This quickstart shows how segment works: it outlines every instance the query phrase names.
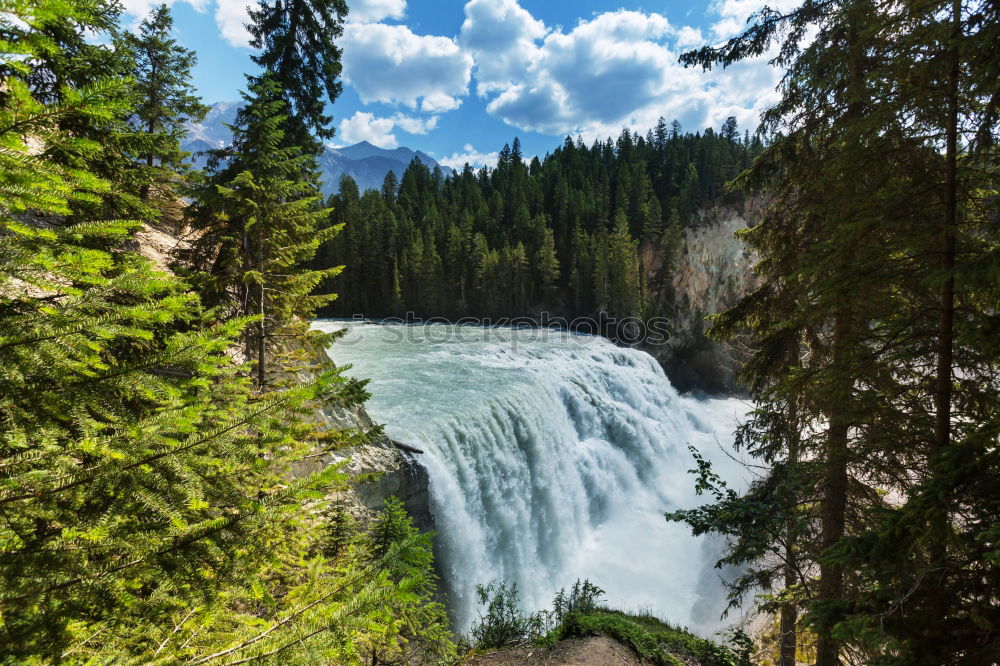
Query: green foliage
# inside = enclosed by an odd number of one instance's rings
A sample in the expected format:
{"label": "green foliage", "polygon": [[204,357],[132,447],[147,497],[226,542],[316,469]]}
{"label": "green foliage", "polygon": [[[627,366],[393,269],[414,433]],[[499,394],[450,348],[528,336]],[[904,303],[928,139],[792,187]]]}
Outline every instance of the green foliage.
{"label": "green foliage", "polygon": [[632,649],[639,657],[662,666],[682,666],[689,658],[704,666],[750,666],[751,641],[742,631],[735,632],[732,639],[733,648],[726,647],[671,626],[650,615],[631,614],[605,608],[598,605],[605,592],[588,580],[577,580],[568,592],[563,587],[554,597],[551,609],[528,614],[521,610],[517,588],[502,582],[477,586],[476,592],[486,611],[472,627],[472,636],[476,649],[502,648],[532,641],[550,645],[556,641],[600,634],[608,636]]}
{"label": "green foliage", "polygon": [[[996,41],[1000,19],[993,4],[957,1],[941,3],[884,5],[863,1],[808,3],[786,13],[763,9],[743,34],[718,48],[708,47],[682,57],[688,64],[725,65],[777,48],[776,64],[786,67],[781,100],[764,115],[765,127],[777,137],[738,180],[743,188],[770,192],[759,224],[741,235],[759,257],[760,287],[714,323],[715,336],[749,336],[754,348],[742,371],[756,406],[736,438],[741,448],[771,470],[742,497],[720,489],[713,505],[672,516],[732,537],[725,562],[753,564],[737,586],[769,588],[783,565],[785,593],[764,597],[767,608],[781,607],[794,638],[794,611],[801,606],[816,635],[819,666],[838,664],[845,652],[868,664],[986,663],[998,652],[1000,629],[990,599],[1000,587],[1000,572],[989,557],[990,528],[1000,517],[996,493],[972,491],[997,472],[997,347],[977,332],[995,329],[997,275],[981,267],[995,261],[1000,238],[997,233],[997,61],[980,58]],[[718,487],[709,469],[697,470],[703,487]]]}
{"label": "green foliage", "polygon": [[[243,587],[227,588],[215,604],[186,604],[180,599],[170,600],[170,614],[161,619],[144,617],[109,636],[109,626],[88,626],[80,637],[93,637],[70,648],[77,661],[132,655],[144,663],[265,663],[299,665],[322,663],[378,665],[400,663],[439,664],[454,663],[454,651],[443,606],[432,600],[434,587],[429,538],[416,532],[396,505],[378,520],[396,522],[400,528],[384,554],[373,551],[373,536],[353,530],[346,549],[334,557],[322,552],[325,519],[314,512],[303,514],[304,519],[267,544],[270,563]],[[321,500],[311,508],[317,509],[326,502]]]}
{"label": "green foliage", "polygon": [[311,155],[321,152],[323,139],[333,138],[332,117],[325,114],[326,105],[335,101],[343,89],[339,79],[342,68],[340,61],[341,50],[334,41],[343,34],[343,22],[348,12],[347,4],[342,0],[288,0],[284,2],[269,2],[261,0],[256,8],[250,10],[251,46],[261,52],[251,58],[265,73],[261,76],[248,77],[250,87],[254,88],[269,79],[277,85],[289,114],[286,124],[288,134],[282,145],[297,147],[305,153]]}
{"label": "green foliage", "polygon": [[286,326],[312,314],[336,295],[315,293],[318,285],[340,272],[340,266],[315,271],[305,268],[320,244],[337,234],[338,227],[319,228],[329,211],[320,207],[315,178],[307,177],[314,161],[298,146],[285,146],[286,105],[277,82],[266,75],[244,97],[246,104],[234,132],[234,144],[215,157],[219,162],[187,213],[192,224],[201,233],[188,256],[190,277],[209,304],[225,317],[256,316],[258,321],[245,338],[247,359],[255,359],[258,385],[265,385],[267,366],[266,356],[274,345],[273,338],[287,335]]}
{"label": "green foliage", "polygon": [[130,51],[135,61],[134,112],[129,121],[138,134],[134,148],[138,166],[150,172],[144,177],[150,182],[142,187],[141,196],[145,199],[155,196],[160,202],[159,209],[171,207],[178,195],[175,191],[177,173],[186,169],[184,160],[188,155],[180,150],[180,140],[185,133],[184,124],[189,121],[197,122],[203,118],[208,109],[194,93],[194,88],[190,80],[190,73],[197,61],[195,53],[180,46],[172,36],[173,19],[166,4],[154,8],[140,24],[137,34],[128,32],[121,37],[120,46]]}
{"label": "green foliage", "polygon": [[652,616],[631,614],[607,609],[593,608],[568,612],[560,623],[550,634],[550,639],[560,640],[568,638],[591,636],[600,633],[611,637],[630,648],[640,657],[660,666],[679,666],[692,659],[702,666],[750,666],[749,649],[745,635],[740,632],[734,638],[734,649],[723,646],[667,624]]}
{"label": "green foliage", "polygon": [[[6,85],[16,81],[25,84],[35,102],[46,105],[50,112],[59,109],[59,118],[50,128],[81,140],[68,151],[61,140],[46,144],[46,162],[72,169],[85,170],[114,185],[88,198],[73,197],[68,203],[75,222],[96,218],[143,217],[153,213],[138,197],[140,188],[149,184],[149,174],[137,166],[133,158],[144,139],[128,123],[133,111],[135,60],[131,51],[123,45],[118,24],[121,6],[105,0],[88,0],[24,2],[17,0],[4,0],[2,19],[3,48],[0,52],[0,76]],[[100,105],[80,106],[78,97],[100,89],[103,99]],[[0,94],[8,108],[18,95],[8,96],[6,92]],[[78,149],[83,142],[91,144],[87,150]]]}
{"label": "green foliage", "polygon": [[[367,397],[361,384],[342,377],[336,369],[318,369],[314,379],[267,392],[255,390],[233,346],[259,320],[205,309],[197,293],[174,275],[161,272],[125,245],[141,222],[97,215],[140,200],[144,180],[122,177],[139,155],[102,142],[136,112],[131,81],[120,76],[118,56],[86,42],[84,28],[116,31],[117,9],[99,2],[45,0],[4,3],[0,15],[0,65],[6,74],[0,101],[0,450],[0,661],[6,663],[319,663],[448,662],[453,652],[443,607],[433,600],[435,586],[429,537],[417,533],[397,502],[390,504],[370,536],[332,507],[329,497],[347,488],[343,463],[304,475],[305,461],[365,440],[367,433],[322,429],[311,420],[317,403],[348,407]],[[272,173],[254,172],[253,149],[226,194],[251,231],[263,238],[255,224],[272,220],[277,208],[295,224],[307,224],[316,208],[301,186],[282,181],[282,170],[295,171],[297,154],[290,150]],[[320,239],[303,238],[292,225],[259,242],[268,260],[252,284],[281,287],[288,300],[267,313],[282,329],[298,336],[313,301],[311,277],[274,275],[304,259]],[[244,138],[244,148],[259,139],[258,154],[268,149],[279,124],[269,100],[258,105],[258,135]],[[290,351],[274,369],[288,373],[303,367]],[[79,69],[81,53],[93,57],[93,70]]]}
{"label": "green foliage", "polygon": [[382,608],[382,624],[371,628],[353,637],[367,663],[381,664],[408,663],[451,663],[455,656],[455,648],[452,642],[447,612],[443,604],[434,600],[437,580],[433,565],[432,535],[418,533],[398,498],[389,498],[382,513],[361,542],[365,554],[387,574],[392,594]]}
{"label": "green foliage", "polygon": [[602,598],[604,591],[586,579],[582,582],[578,579],[566,595],[565,588],[561,588],[554,598],[551,613],[555,622],[560,623],[564,620],[565,616],[571,613],[588,614],[596,610],[598,601]]}
{"label": "green foliage", "polygon": [[592,636],[602,632],[630,648],[637,656],[660,666],[681,666],[682,662],[664,649],[653,634],[639,625],[617,614],[601,612],[588,614],[573,613],[567,616],[554,634],[558,641],[567,638]]}
{"label": "green foliage", "polygon": [[546,619],[543,613],[525,614],[521,608],[516,584],[507,585],[506,581],[494,582],[484,585],[476,585],[476,593],[480,601],[486,608],[486,614],[481,616],[473,625],[472,634],[476,647],[483,649],[504,647],[539,639],[545,634]]}

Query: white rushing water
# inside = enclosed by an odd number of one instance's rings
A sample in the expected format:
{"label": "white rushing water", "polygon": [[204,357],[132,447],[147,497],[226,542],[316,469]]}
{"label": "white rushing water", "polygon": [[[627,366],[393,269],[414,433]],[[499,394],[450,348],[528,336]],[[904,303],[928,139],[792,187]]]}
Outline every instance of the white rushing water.
{"label": "white rushing water", "polygon": [[328,331],[347,327],[350,333],[329,351],[334,362],[354,364],[348,375],[370,379],[368,411],[391,437],[426,451],[419,459],[429,472],[432,511],[438,535],[437,555],[457,627],[466,631],[477,612],[473,586],[493,580],[516,582],[526,610],[547,609],[555,591],[585,577],[605,590],[610,605],[632,610],[644,610],[708,636],[719,627],[724,594],[713,568],[715,544],[691,536],[687,526],[665,522],[664,511],[698,505],[706,499],[694,495],[689,444],[698,448],[730,480],[740,481],[740,470],[724,452],[731,444],[733,427],[747,408],[738,400],[698,400],[678,395],[654,359],[641,351],[617,347],[602,338],[545,330],[319,321],[316,327]]}

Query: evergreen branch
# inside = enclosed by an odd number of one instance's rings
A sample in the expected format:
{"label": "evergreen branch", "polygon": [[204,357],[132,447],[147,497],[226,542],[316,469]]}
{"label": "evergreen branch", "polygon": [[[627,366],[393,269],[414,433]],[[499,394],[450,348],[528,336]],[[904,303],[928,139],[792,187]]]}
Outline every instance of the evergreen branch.
{"label": "evergreen branch", "polygon": [[[271,411],[274,407],[292,400],[294,396],[286,395],[285,397],[272,399],[260,410],[204,437],[180,447],[149,456],[140,460],[121,467],[118,471],[125,472],[148,464],[169,456],[173,456],[204,444],[238,428],[249,424],[257,417]],[[98,474],[92,474],[83,478],[48,490],[25,493],[13,496],[0,498],[0,505],[28,499],[37,499],[62,492],[86,484],[98,478]],[[85,474],[101,469],[99,467],[80,471]]]}
{"label": "evergreen branch", "polygon": [[338,594],[352,585],[360,581],[373,572],[366,570],[344,583],[334,590],[293,612],[284,619],[272,625],[264,631],[234,647],[187,662],[194,666],[235,653],[264,639],[278,629],[282,627],[309,610]]}
{"label": "evergreen branch", "polygon": [[177,634],[190,617],[198,610],[198,607],[194,607],[174,628],[172,632],[164,639],[153,654],[152,657],[155,658],[162,651],[173,636]]}

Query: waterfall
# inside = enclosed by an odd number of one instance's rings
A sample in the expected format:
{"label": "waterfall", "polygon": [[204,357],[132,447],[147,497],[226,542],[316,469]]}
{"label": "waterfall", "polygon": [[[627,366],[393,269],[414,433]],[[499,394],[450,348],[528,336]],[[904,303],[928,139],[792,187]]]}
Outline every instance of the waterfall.
{"label": "waterfall", "polygon": [[618,347],[601,338],[542,329],[487,328],[438,324],[388,325],[327,321],[316,324],[325,331],[348,327],[349,334],[329,351],[334,362],[354,364],[348,374],[371,379],[368,410],[392,437],[426,451],[419,459],[429,473],[431,505],[437,532],[436,552],[456,625],[466,631],[477,614],[474,585],[497,579],[517,583],[523,606],[530,611],[548,607],[555,591],[585,577],[605,590],[609,605],[647,612],[708,635],[718,627],[724,597],[712,568],[717,545],[691,536],[686,526],[665,522],[663,512],[700,503],[694,494],[689,444],[719,465],[724,477],[738,480],[741,470],[724,452],[731,446],[733,425],[746,408],[737,400],[695,400],[677,394],[654,359],[641,351]]}

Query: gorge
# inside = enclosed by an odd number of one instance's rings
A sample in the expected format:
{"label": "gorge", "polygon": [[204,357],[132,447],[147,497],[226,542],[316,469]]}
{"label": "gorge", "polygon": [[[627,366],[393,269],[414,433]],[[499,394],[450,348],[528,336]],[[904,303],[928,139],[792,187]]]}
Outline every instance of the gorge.
{"label": "gorge", "polygon": [[555,591],[585,577],[606,590],[608,602],[619,607],[646,610],[708,636],[719,628],[724,596],[714,564],[715,544],[692,537],[686,527],[664,521],[663,511],[695,505],[688,445],[695,446],[738,486],[745,471],[727,455],[733,427],[746,408],[735,399],[698,400],[677,394],[654,359],[643,351],[615,346],[606,339],[547,329],[484,328],[476,326],[379,324],[323,319],[314,325],[327,332],[346,327],[349,333],[328,351],[334,363],[352,365],[348,375],[370,379],[367,409],[391,438],[424,452],[416,457],[428,472],[438,563],[456,627],[465,632],[477,615],[474,587],[497,579],[517,584],[526,611],[547,607]]}

